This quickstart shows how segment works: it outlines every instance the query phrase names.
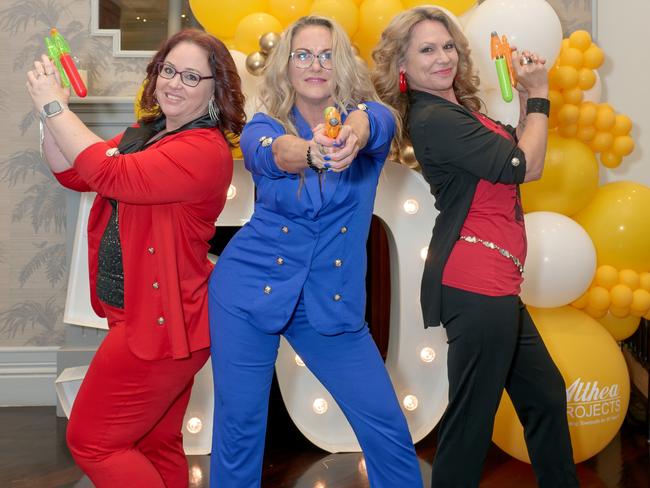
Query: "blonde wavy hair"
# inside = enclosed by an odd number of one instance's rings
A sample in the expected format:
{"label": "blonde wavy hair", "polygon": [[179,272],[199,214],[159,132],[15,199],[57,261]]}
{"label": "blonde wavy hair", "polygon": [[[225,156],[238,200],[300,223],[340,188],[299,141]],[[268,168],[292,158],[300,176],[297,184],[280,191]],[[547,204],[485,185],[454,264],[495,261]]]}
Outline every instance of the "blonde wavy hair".
{"label": "blonde wavy hair", "polygon": [[371,76],[378,94],[382,101],[396,109],[401,119],[401,131],[396,138],[397,147],[392,148],[399,154],[410,142],[407,125],[409,107],[408,94],[399,92],[399,66],[404,62],[414,26],[423,21],[430,20],[442,23],[449,32],[455,44],[459,59],[456,76],[453,83],[453,89],[457,99],[461,105],[471,110],[480,110],[482,103],[477,95],[479,79],[474,71],[467,39],[460,29],[441,9],[431,6],[419,6],[402,12],[393,19],[383,32],[380,40],[372,53],[375,66]]}
{"label": "blonde wavy hair", "polygon": [[[281,39],[268,58],[260,91],[260,105],[268,114],[283,125],[288,134],[298,135],[290,114],[295,101],[295,91],[289,80],[288,67],[293,38],[304,28],[311,26],[323,27],[329,30],[332,36],[332,54],[333,66],[331,82],[333,88],[332,97],[341,112],[347,114],[349,109],[364,101],[373,101],[382,102],[377,94],[371,81],[369,71],[364,61],[355,55],[348,37],[344,30],[335,22],[327,18],[318,16],[306,16],[297,20],[285,29],[281,36]],[[392,107],[387,106],[398,121],[398,114]]]}

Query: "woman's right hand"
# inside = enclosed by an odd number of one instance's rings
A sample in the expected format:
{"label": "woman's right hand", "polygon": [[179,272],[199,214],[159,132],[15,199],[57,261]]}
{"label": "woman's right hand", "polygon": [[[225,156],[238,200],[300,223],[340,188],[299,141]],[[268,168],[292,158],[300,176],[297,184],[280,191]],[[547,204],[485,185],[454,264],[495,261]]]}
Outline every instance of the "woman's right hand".
{"label": "woman's right hand", "polygon": [[520,94],[529,97],[539,97],[548,98],[548,70],[545,65],[546,61],[545,58],[541,57],[536,53],[524,50],[520,54],[516,49],[512,54],[512,64],[518,79],[518,83],[516,87]]}

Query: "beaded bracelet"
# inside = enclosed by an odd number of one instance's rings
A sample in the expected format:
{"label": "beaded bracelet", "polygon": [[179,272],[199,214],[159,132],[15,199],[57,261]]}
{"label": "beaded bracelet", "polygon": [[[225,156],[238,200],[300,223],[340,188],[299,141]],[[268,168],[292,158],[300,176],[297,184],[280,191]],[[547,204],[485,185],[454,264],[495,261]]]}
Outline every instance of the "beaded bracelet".
{"label": "beaded bracelet", "polygon": [[526,114],[536,113],[540,113],[545,114],[548,118],[550,110],[550,103],[549,99],[545,98],[528,98],[527,103]]}
{"label": "beaded bracelet", "polygon": [[309,168],[310,168],[317,173],[321,173],[325,170],[322,168],[320,168],[314,164],[312,157],[311,150],[311,146],[308,146],[306,157],[306,161]]}

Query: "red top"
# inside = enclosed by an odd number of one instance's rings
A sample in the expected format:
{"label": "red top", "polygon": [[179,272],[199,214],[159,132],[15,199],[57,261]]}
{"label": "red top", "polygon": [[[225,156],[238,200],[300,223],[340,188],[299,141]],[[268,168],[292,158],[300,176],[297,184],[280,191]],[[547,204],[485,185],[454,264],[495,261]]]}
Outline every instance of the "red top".
{"label": "red top", "polygon": [[[518,186],[514,184],[491,183],[482,179],[478,183],[470,209],[461,230],[461,235],[472,236],[491,242],[508,251],[519,259],[523,265],[526,254],[526,236]],[[446,263],[443,273],[442,281],[444,285],[490,296],[518,295],[523,278],[513,261],[503,256],[496,250],[490,249],[479,243],[470,243],[460,239],[455,245]],[[492,120],[479,113],[474,113],[480,122],[495,133],[512,140],[512,136]]]}
{"label": "red top", "polygon": [[132,352],[142,359],[183,358],[195,351],[209,346],[207,299],[207,281],[212,268],[207,258],[209,243],[215,232],[215,222],[224,205],[233,170],[233,162],[229,147],[218,129],[198,128],[184,131],[164,137],[142,151],[130,154],[112,154],[109,148],[117,147],[122,134],[109,141],[92,144],[78,155],[72,168],[54,175],[63,186],[80,192],[93,191],[98,193],[90,212],[88,224],[88,244],[91,302],[94,310],[100,317],[105,315],[96,293],[99,244],[111,213],[110,199],[118,200],[118,217],[124,269],[124,293],[128,343]]}

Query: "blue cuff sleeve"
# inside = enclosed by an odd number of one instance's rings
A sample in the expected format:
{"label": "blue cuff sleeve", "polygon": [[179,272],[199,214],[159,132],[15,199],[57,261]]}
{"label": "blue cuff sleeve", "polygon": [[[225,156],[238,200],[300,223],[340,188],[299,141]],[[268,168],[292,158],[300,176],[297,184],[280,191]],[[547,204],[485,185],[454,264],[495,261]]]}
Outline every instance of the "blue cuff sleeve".
{"label": "blue cuff sleeve", "polygon": [[393,115],[387,107],[380,103],[376,102],[368,102],[359,105],[365,105],[367,108],[366,112],[369,122],[370,134],[367,142],[361,153],[366,154],[374,158],[384,160],[388,154],[395,131],[395,121]]}
{"label": "blue cuff sleeve", "polygon": [[258,113],[246,125],[241,133],[240,145],[244,159],[245,167],[254,175],[258,175],[273,178],[293,177],[295,176],[280,169],[275,162],[272,151],[272,143],[276,138],[286,134],[284,127],[278,122],[266,114]]}

